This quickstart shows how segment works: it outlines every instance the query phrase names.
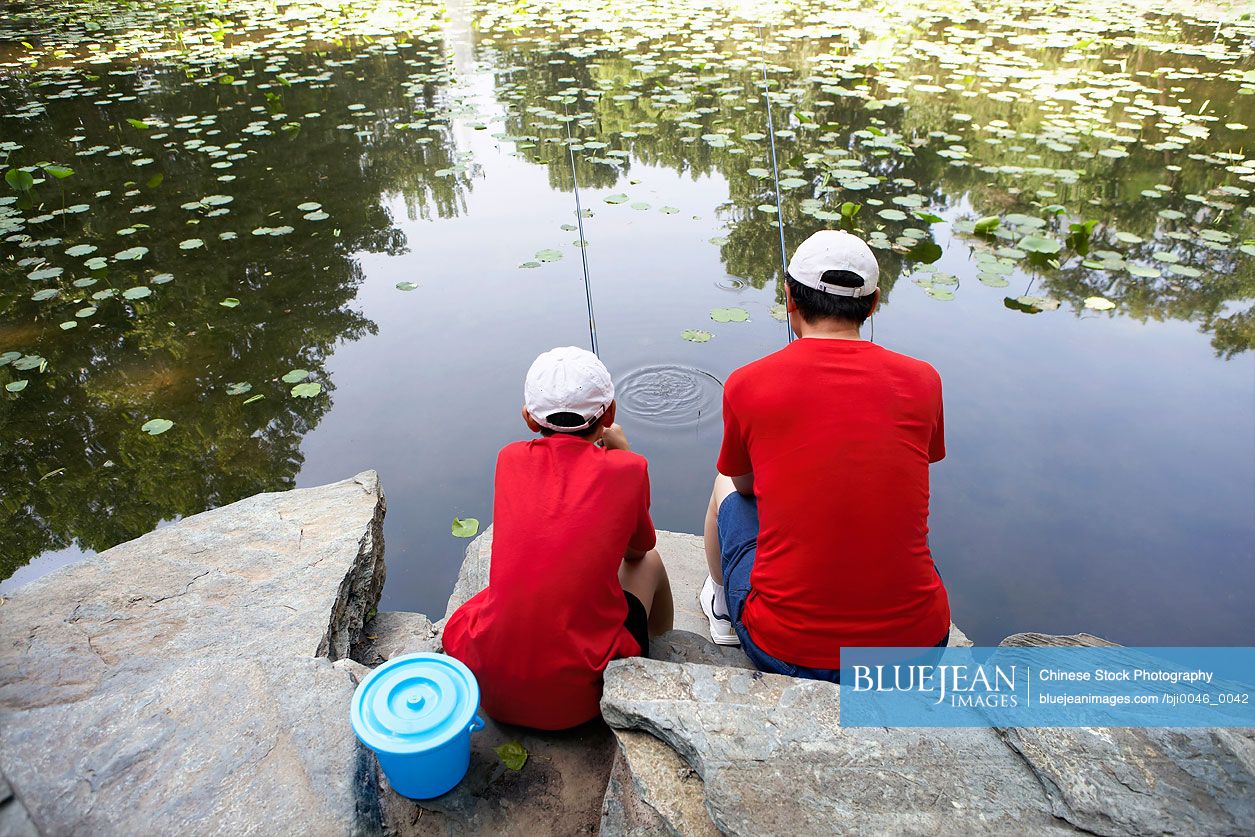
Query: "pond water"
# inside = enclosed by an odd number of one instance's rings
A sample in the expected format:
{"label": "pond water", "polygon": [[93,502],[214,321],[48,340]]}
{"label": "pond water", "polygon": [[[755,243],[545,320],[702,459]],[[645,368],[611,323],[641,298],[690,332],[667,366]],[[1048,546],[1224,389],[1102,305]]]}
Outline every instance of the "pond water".
{"label": "pond water", "polygon": [[[992,2],[590,2],[453,4],[208,2],[151,4],[8,3],[0,33],[0,371],[0,592],[170,521],[256,493],[332,481],[375,467],[388,494],[386,608],[442,612],[466,542],[450,534],[455,516],[489,523],[495,450],[526,433],[518,415],[523,373],[540,350],[590,340],[573,185],[577,182],[601,355],[619,382],[628,437],[650,460],[657,525],[699,532],[720,435],[719,384],[734,368],[782,346],[779,222],[790,250],[817,228],[844,226],[870,237],[881,261],[884,302],[873,323],[875,341],[932,362],[944,378],[949,458],[933,468],[932,544],[960,626],[986,644],[1016,630],[1089,631],[1129,644],[1248,644],[1255,633],[1255,190],[1255,23],[1240,5],[1097,2],[1080,17],[1063,8]],[[782,202],[778,213],[768,137],[775,130]]]}

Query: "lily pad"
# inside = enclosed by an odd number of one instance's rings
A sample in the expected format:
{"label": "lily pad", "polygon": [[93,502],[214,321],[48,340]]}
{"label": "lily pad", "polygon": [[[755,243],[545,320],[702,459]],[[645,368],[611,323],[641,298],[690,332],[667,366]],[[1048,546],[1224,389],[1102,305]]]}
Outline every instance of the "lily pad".
{"label": "lily pad", "polygon": [[220,301],[219,305],[223,307],[232,308],[238,307],[240,304],[240,299],[232,297],[227,297]]}
{"label": "lily pad", "polygon": [[396,283],[395,287],[400,290],[405,291],[412,291],[420,286],[416,283],[408,281],[404,281],[402,282]]}
{"label": "lily pad", "polygon": [[291,396],[302,398],[311,398],[316,396],[321,393],[322,389],[321,384],[314,382],[305,382],[293,386],[290,392]]}
{"label": "lily pad", "polygon": [[1105,311],[1110,310],[1116,307],[1114,303],[1104,297],[1098,296],[1092,296],[1084,299],[1084,307],[1088,309],[1099,311]]}
{"label": "lily pad", "polygon": [[128,289],[122,292],[123,299],[134,300],[145,298],[152,294],[151,288],[144,286],[137,286]]}
{"label": "lily pad", "polygon": [[619,193],[605,197],[604,201],[609,204],[622,204],[628,202],[630,199],[628,195],[620,193]]}
{"label": "lily pad", "polygon": [[730,322],[744,322],[749,320],[749,314],[745,309],[738,307],[731,307],[727,308],[716,308],[711,311],[711,319],[717,322],[723,323]]}
{"label": "lily pad", "polygon": [[141,431],[151,436],[156,436],[166,432],[174,426],[174,422],[170,420],[162,418],[151,419],[143,424],[141,428]]}
{"label": "lily pad", "polygon": [[474,537],[478,532],[480,523],[477,518],[466,518],[464,519],[455,517],[452,524],[451,531],[453,536],[461,538],[467,538]]}
{"label": "lily pad", "polygon": [[682,338],[690,342],[701,343],[708,342],[714,335],[710,332],[702,330],[689,329],[682,332]]}
{"label": "lily pad", "polygon": [[226,388],[226,394],[233,396],[241,395],[250,392],[252,388],[251,383],[245,382],[236,382],[232,383],[229,383]]}
{"label": "lily pad", "polygon": [[554,249],[544,249],[536,252],[534,259],[542,263],[546,263],[555,262],[563,258],[562,252]]}
{"label": "lily pad", "polygon": [[307,370],[301,369],[294,369],[282,376],[281,380],[286,383],[293,384],[300,382],[308,378],[311,373]]}
{"label": "lily pad", "polygon": [[19,392],[26,388],[29,382],[27,379],[21,379],[6,384],[5,387],[6,391],[13,393]]}
{"label": "lily pad", "polygon": [[185,250],[189,250],[201,248],[205,245],[203,239],[193,238],[190,239],[185,239],[179,243],[179,249]]}

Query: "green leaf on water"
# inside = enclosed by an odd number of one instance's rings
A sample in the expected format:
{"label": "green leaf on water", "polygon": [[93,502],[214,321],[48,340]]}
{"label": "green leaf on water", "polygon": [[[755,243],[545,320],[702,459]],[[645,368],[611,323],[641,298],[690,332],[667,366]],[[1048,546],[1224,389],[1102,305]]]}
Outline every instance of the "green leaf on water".
{"label": "green leaf on water", "polygon": [[218,304],[223,307],[232,308],[236,307],[240,305],[240,299],[232,297],[226,297]]}
{"label": "green leaf on water", "polygon": [[916,218],[926,223],[931,224],[940,223],[944,221],[943,217],[930,213],[922,213],[918,212],[914,214]]}
{"label": "green leaf on water", "polygon": [[84,244],[72,246],[65,251],[66,255],[73,257],[85,256],[97,250],[96,246]]}
{"label": "green leaf on water", "polygon": [[54,288],[45,288],[47,289],[42,289],[32,294],[31,299],[33,301],[40,302],[55,298],[59,293],[58,289]]}
{"label": "green leaf on water", "polygon": [[281,380],[286,383],[293,384],[300,382],[309,377],[310,373],[308,370],[300,369],[294,369],[282,376]]}
{"label": "green leaf on water", "polygon": [[194,238],[184,240],[179,243],[179,249],[186,250],[201,248],[205,245],[202,239]]}
{"label": "green leaf on water", "polygon": [[698,343],[708,342],[713,336],[709,331],[689,329],[682,332],[682,338],[688,341]]}
{"label": "green leaf on water", "polygon": [[21,380],[14,381],[5,385],[6,391],[14,393],[19,392],[26,388],[29,380],[23,379]]}
{"label": "green leaf on water", "polygon": [[319,210],[322,208],[322,204],[317,202],[305,202],[298,205],[297,209],[303,212],[314,212]]}
{"label": "green leaf on water", "polygon": [[1084,304],[1085,308],[1098,311],[1105,311],[1110,310],[1116,307],[1114,303],[1104,297],[1098,296],[1092,296],[1084,299]]}
{"label": "green leaf on water", "polygon": [[43,171],[50,175],[58,180],[68,178],[74,174],[74,170],[67,166],[51,164],[42,166]]}
{"label": "green leaf on water", "polygon": [[140,130],[146,130],[150,127],[147,122],[139,119],[131,118],[127,118],[127,122],[133,127]]}
{"label": "green leaf on water", "polygon": [[621,193],[616,194],[605,197],[604,201],[609,204],[621,204],[626,203],[629,199],[628,195]]}
{"label": "green leaf on water", "polygon": [[411,291],[420,286],[416,283],[407,281],[396,283],[396,288],[403,291]]}
{"label": "green leaf on water", "polygon": [[544,263],[555,262],[563,258],[562,252],[554,249],[545,249],[537,251],[534,257],[537,261]]}
{"label": "green leaf on water", "polygon": [[120,251],[114,255],[114,258],[121,261],[142,259],[149,251],[147,247],[137,246]]}
{"label": "green leaf on water", "polygon": [[[477,533],[479,529],[479,521],[475,518],[468,518],[464,519],[455,517],[452,523],[451,532],[454,537],[467,538],[474,537]],[[526,755],[524,752],[524,760]]]}
{"label": "green leaf on water", "polygon": [[170,420],[161,418],[148,420],[140,429],[145,433],[152,436],[159,435],[169,430],[174,426],[174,422]]}
{"label": "green leaf on water", "polygon": [[264,398],[266,396],[263,394],[257,394],[249,398],[241,403],[245,405],[255,402]]}
{"label": "green leaf on water", "polygon": [[34,186],[34,177],[28,172],[17,168],[8,170],[5,175],[5,181],[10,187],[19,192],[27,192]]}
{"label": "green leaf on water", "polygon": [[295,397],[306,398],[311,398],[317,396],[322,390],[321,384],[314,382],[307,382],[298,384],[291,389],[290,394]]}
{"label": "green leaf on water", "polygon": [[1017,245],[1018,248],[1029,253],[1036,253],[1049,255],[1057,253],[1062,249],[1062,245],[1058,240],[1043,236],[1029,235],[1021,239]]}
{"label": "green leaf on water", "polygon": [[993,233],[1001,224],[1001,219],[997,216],[986,216],[977,220],[974,225],[974,232],[981,234],[988,234]]}
{"label": "green leaf on water", "polygon": [[38,368],[42,371],[47,363],[46,359],[41,356],[35,355],[26,355],[12,362],[13,368],[20,371],[27,371]]}
{"label": "green leaf on water", "polygon": [[59,267],[48,267],[35,270],[28,274],[28,278],[33,281],[41,281],[47,279],[55,278],[59,276],[63,273],[63,269]]}
{"label": "green leaf on water", "polygon": [[146,298],[152,294],[152,290],[146,286],[136,286],[123,291],[122,295],[125,299],[132,300]]}
{"label": "green leaf on water", "polygon": [[227,395],[235,396],[244,394],[248,392],[252,389],[252,385],[247,382],[235,382],[227,384],[226,391]]}
{"label": "green leaf on water", "polygon": [[710,316],[713,321],[722,323],[731,322],[744,322],[749,320],[749,314],[745,309],[737,307],[712,309]]}
{"label": "green leaf on water", "polygon": [[74,320],[69,320],[71,321],[66,321],[59,324],[59,329],[67,331],[78,327],[78,322]]}
{"label": "green leaf on water", "polygon": [[528,751],[519,741],[509,741],[494,748],[502,764],[507,768],[514,771],[521,771],[528,759]]}
{"label": "green leaf on water", "polygon": [[680,209],[672,206],[664,206],[659,208],[660,213],[668,215],[680,213]]}

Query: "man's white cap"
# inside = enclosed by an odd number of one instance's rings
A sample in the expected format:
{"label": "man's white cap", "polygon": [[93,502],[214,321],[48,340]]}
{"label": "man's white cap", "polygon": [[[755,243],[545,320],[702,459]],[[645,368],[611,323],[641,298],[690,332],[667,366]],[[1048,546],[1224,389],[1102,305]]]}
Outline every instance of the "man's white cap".
{"label": "man's white cap", "polygon": [[[577,347],[569,346],[552,349],[539,355],[529,369],[525,380],[524,395],[524,406],[539,424],[551,430],[562,431],[580,430],[589,427],[605,413],[614,398],[614,385],[608,370],[595,354]],[[564,412],[577,414],[585,419],[584,423],[573,426],[566,426],[550,423],[547,417]]]}
{"label": "man's white cap", "polygon": [[[868,295],[876,290],[878,281],[878,264],[870,247],[859,237],[843,231],[822,230],[813,234],[798,247],[788,265],[787,272],[796,281],[803,285],[836,295],[859,297]],[[826,283],[820,278],[828,271],[846,271],[854,274],[863,280],[861,287],[850,287]]]}

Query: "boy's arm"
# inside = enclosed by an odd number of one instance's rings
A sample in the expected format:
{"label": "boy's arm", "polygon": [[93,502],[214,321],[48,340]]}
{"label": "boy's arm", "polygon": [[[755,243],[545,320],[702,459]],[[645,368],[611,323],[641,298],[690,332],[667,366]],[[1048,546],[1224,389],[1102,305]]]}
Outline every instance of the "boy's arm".
{"label": "boy's arm", "polygon": [[751,472],[743,475],[730,477],[737,492],[742,495],[750,497],[754,497],[754,474]]}
{"label": "boy's arm", "polygon": [[649,510],[650,504],[650,489],[647,465],[642,468],[642,486],[637,516],[636,529],[624,552],[624,559],[628,561],[640,561],[656,544],[656,533]]}

